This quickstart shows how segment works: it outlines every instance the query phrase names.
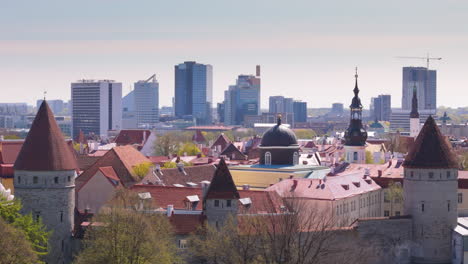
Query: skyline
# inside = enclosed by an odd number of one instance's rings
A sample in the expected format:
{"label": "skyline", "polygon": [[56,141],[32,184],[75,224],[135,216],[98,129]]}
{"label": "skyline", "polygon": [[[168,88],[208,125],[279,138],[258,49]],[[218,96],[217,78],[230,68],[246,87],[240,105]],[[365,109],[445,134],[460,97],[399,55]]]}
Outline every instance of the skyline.
{"label": "skyline", "polygon": [[[417,1],[413,2],[395,1],[383,7],[371,1],[314,3],[305,1],[289,2],[286,10],[282,1],[239,1],[235,3],[210,1],[195,2],[183,1],[176,3],[141,1],[136,5],[120,1],[83,1],[79,3],[65,3],[50,0],[41,3],[29,2],[6,2],[0,13],[0,85],[10,91],[1,97],[4,102],[25,102],[32,104],[43,96],[43,91],[47,89],[47,99],[70,99],[70,83],[80,79],[112,79],[123,83],[123,94],[127,94],[135,81],[146,79],[155,72],[160,85],[160,106],[170,106],[174,91],[174,65],[190,60],[213,65],[213,103],[222,101],[224,91],[234,83],[239,74],[254,74],[257,63],[262,66],[262,108],[266,108],[269,96],[282,95],[306,101],[309,107],[329,107],[336,101],[348,106],[354,85],[354,67],[359,66],[359,85],[364,106],[368,109],[371,97],[381,94],[392,94],[392,107],[401,108],[402,78],[402,66],[425,66],[425,60],[398,60],[395,56],[425,56],[427,52],[443,60],[431,63],[431,69],[438,70],[438,106],[464,107],[467,103],[462,99],[468,95],[468,79],[464,77],[468,55],[462,48],[468,45],[468,30],[464,25],[464,15],[468,9],[468,3],[460,1]],[[108,5],[112,5],[112,13],[106,12]]]}

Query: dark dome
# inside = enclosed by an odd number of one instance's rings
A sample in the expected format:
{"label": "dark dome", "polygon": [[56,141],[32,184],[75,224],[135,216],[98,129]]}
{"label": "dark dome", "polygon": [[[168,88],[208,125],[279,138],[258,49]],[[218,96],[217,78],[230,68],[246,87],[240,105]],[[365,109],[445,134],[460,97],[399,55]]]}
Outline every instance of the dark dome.
{"label": "dark dome", "polygon": [[265,147],[274,146],[285,146],[298,145],[295,133],[290,129],[284,125],[281,125],[281,121],[279,120],[277,125],[274,126],[265,132],[262,138],[261,142],[261,146]]}
{"label": "dark dome", "polygon": [[345,132],[344,139],[345,137],[345,145],[350,146],[364,146],[366,142],[367,138],[367,133],[365,129],[362,126],[361,120],[351,120],[350,124],[348,128]]}

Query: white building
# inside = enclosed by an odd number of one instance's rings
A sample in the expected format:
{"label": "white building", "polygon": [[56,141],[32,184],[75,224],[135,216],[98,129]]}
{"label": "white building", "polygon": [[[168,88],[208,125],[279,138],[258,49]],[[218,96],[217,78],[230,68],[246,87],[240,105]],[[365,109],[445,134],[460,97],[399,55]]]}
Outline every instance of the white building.
{"label": "white building", "polygon": [[122,127],[122,84],[111,80],[80,80],[71,84],[72,126],[72,138],[76,137],[81,129],[85,134],[94,133],[104,138],[107,137],[107,130],[120,130]]}

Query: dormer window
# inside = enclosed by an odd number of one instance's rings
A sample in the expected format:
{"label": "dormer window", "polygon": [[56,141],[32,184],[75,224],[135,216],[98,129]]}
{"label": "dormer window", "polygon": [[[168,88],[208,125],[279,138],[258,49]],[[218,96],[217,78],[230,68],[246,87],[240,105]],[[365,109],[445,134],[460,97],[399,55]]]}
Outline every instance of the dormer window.
{"label": "dormer window", "polygon": [[264,160],[265,158],[265,165],[271,165],[271,154],[270,152],[266,152],[265,155]]}

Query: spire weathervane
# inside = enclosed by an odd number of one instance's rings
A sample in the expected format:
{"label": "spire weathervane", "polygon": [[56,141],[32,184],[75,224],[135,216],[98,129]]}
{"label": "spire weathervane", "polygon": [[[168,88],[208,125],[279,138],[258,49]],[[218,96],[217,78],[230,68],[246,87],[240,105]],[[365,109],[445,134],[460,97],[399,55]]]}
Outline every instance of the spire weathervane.
{"label": "spire weathervane", "polygon": [[47,91],[45,91],[43,92],[44,98],[44,102],[46,99],[46,97]]}

